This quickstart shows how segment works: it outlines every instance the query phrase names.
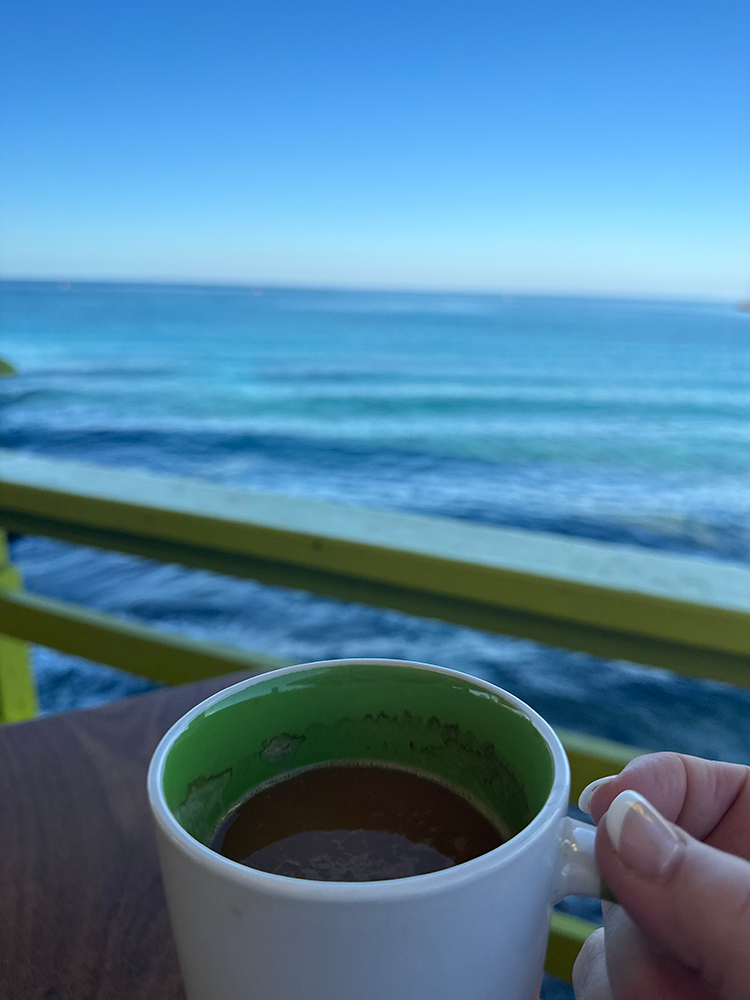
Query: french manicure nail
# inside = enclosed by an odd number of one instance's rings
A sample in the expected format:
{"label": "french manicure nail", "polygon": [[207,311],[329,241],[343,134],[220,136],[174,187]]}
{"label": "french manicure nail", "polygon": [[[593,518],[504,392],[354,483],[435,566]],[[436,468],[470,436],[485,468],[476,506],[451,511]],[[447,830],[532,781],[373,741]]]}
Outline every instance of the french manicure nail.
{"label": "french manicure nail", "polygon": [[586,786],[580,794],[578,802],[578,808],[583,812],[590,814],[591,801],[594,793],[598,788],[612,780],[617,775],[611,775],[597,779]]}
{"label": "french manicure nail", "polygon": [[625,790],[614,799],[605,816],[606,828],[613,845],[624,865],[643,877],[660,877],[666,873],[677,853],[685,846],[684,836],[671,824],[640,794],[631,790]]}

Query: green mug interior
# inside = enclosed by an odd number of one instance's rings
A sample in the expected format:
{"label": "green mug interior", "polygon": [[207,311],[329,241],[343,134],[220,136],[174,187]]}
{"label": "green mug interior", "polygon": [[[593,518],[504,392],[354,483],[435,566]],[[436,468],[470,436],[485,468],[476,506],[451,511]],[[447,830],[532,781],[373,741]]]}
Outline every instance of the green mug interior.
{"label": "green mug interior", "polygon": [[542,808],[552,789],[555,768],[550,747],[526,715],[501,695],[465,678],[414,665],[342,662],[283,673],[275,673],[218,701],[192,720],[171,746],[164,764],[163,787],[167,805],[185,831],[206,846],[225,816],[258,786],[295,769],[333,761],[371,761],[419,770],[465,791],[500,820],[510,837],[521,831]]}

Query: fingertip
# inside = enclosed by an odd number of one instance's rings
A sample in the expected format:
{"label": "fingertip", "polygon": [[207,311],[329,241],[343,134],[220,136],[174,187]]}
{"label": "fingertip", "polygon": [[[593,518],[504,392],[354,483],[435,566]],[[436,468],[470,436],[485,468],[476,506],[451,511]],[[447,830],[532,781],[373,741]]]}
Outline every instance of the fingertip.
{"label": "fingertip", "polygon": [[585,941],[576,959],[572,973],[572,979],[575,992],[576,1000],[611,1000],[612,996],[607,973],[605,949],[604,928],[598,928]]}
{"label": "fingertip", "polygon": [[583,812],[591,815],[591,804],[594,795],[600,787],[614,780],[617,775],[609,775],[595,780],[587,785],[580,794],[578,801],[578,808]]}
{"label": "fingertip", "polygon": [[619,794],[610,805],[605,815],[604,822],[611,842],[621,862],[632,872],[643,878],[659,878],[665,875],[680,851],[684,848],[686,842],[684,833],[664,818],[645,797],[633,790],[627,789]]}
{"label": "fingertip", "polygon": [[608,834],[616,852],[619,852],[624,821],[632,809],[643,811],[651,809],[650,805],[642,795],[630,789],[626,789],[613,800],[604,816],[604,820]]}

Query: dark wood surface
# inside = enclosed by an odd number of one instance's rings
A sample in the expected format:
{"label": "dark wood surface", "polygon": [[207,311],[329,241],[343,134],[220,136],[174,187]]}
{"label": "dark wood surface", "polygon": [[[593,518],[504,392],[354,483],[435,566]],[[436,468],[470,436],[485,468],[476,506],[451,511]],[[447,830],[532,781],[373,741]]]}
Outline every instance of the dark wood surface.
{"label": "dark wood surface", "polygon": [[5,1000],[185,1000],[164,899],[146,793],[146,772],[153,750],[170,725],[195,704],[243,676],[234,675],[125,699],[94,710],[73,712],[0,728],[0,999]]}

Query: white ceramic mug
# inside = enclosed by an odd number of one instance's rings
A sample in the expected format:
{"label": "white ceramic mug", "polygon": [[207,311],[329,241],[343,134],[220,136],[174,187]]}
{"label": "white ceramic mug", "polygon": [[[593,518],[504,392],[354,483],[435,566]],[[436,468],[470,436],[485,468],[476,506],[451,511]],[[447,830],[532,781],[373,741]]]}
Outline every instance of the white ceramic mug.
{"label": "white ceramic mug", "polygon": [[[570,778],[567,757],[552,728],[523,702],[486,681],[440,667],[394,660],[345,660],[288,667],[246,680],[204,701],[174,725],[159,744],[149,770],[148,785],[171,920],[189,1000],[531,1000],[539,994],[552,905],[568,894],[599,896],[600,885],[593,854],[594,828],[567,818]],[[229,860],[205,846],[222,820],[254,787],[285,772],[331,760],[373,760],[426,771],[465,789],[505,819],[511,838],[489,853],[447,869],[406,878],[362,883],[310,881],[265,873]]]}

